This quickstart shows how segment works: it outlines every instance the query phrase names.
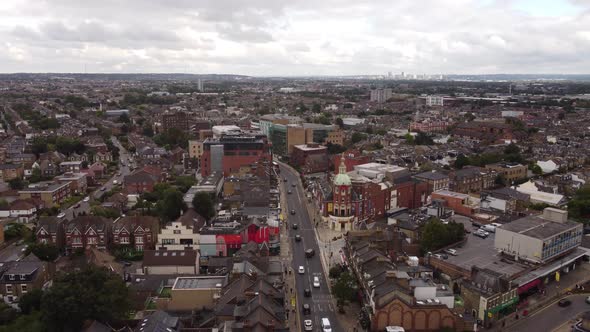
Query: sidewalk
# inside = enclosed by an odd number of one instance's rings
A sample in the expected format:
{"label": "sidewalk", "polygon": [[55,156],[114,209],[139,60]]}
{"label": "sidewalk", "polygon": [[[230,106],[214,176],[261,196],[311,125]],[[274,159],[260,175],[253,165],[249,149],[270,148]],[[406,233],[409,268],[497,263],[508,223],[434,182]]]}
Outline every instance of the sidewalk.
{"label": "sidewalk", "polygon": [[[287,223],[283,222],[280,226],[281,235],[280,236],[280,254],[278,258],[283,263],[283,269],[287,271],[284,275],[285,281],[284,285],[285,303],[285,309],[287,316],[287,323],[290,331],[300,331],[299,322],[299,307],[297,304],[298,300],[296,294],[291,292],[291,290],[296,290],[295,273],[291,268],[290,263],[292,259],[291,254],[292,250],[291,245],[292,244],[289,237]],[[286,198],[284,197],[284,193],[281,189],[281,196],[280,198],[282,210],[287,212],[286,205]]]}
{"label": "sidewalk", "polygon": [[[480,331],[510,331],[512,326],[525,322],[537,313],[558,300],[565,295],[568,291],[575,290],[576,283],[581,285],[589,281],[590,266],[587,264],[582,264],[574,270],[566,274],[561,273],[561,278],[559,282],[552,281],[544,289],[545,293],[533,295],[527,299],[528,305],[519,308],[517,312],[511,314],[495,323],[493,327],[488,329],[481,328]],[[523,314],[524,309],[528,311],[526,318]],[[519,320],[515,319],[516,313],[520,316]],[[502,325],[503,321],[507,322],[503,328]]]}

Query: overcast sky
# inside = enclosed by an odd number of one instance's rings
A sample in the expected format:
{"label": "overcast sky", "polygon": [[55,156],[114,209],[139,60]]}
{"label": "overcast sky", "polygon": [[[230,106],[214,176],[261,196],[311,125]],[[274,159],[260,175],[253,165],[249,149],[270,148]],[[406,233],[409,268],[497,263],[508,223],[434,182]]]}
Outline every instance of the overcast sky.
{"label": "overcast sky", "polygon": [[0,72],[147,72],[228,73],[263,76],[274,75],[341,75],[398,73],[457,74],[528,73],[590,73],[590,0],[248,0],[0,0]]}

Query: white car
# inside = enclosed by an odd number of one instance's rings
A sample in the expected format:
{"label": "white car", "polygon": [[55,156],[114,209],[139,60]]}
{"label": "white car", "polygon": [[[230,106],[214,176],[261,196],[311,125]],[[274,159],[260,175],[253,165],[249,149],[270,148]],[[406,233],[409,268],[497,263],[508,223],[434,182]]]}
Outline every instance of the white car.
{"label": "white car", "polygon": [[58,214],[57,217],[58,218],[60,219],[65,217],[67,215],[63,212],[62,212]]}
{"label": "white car", "polygon": [[84,198],[83,201],[85,202],[89,202],[90,198],[88,196]]}
{"label": "white car", "polygon": [[454,249],[446,249],[445,252],[451,255],[456,256],[458,255],[457,251]]}
{"label": "white car", "polygon": [[312,321],[310,320],[305,320],[304,323],[304,330],[307,331],[313,331]]}
{"label": "white car", "polygon": [[298,271],[299,274],[304,274],[305,272],[305,270],[303,266],[299,266]]}
{"label": "white car", "polygon": [[315,288],[319,288],[320,286],[320,282],[319,277],[315,276],[313,280],[313,287]]}

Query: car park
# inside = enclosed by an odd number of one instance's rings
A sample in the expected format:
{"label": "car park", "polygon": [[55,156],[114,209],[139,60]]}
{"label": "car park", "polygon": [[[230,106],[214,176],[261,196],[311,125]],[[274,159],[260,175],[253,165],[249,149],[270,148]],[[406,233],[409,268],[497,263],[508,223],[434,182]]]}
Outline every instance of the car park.
{"label": "car park", "polygon": [[304,274],[305,272],[305,270],[303,266],[299,266],[298,271],[299,274]]}
{"label": "car park", "polygon": [[313,329],[312,320],[305,320],[304,323],[304,330],[307,331],[313,331]]}

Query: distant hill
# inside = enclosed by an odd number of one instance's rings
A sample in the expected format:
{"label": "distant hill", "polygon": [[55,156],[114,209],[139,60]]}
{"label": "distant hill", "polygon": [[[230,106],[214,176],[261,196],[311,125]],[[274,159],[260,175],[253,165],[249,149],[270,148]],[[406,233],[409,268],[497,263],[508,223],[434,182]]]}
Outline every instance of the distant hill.
{"label": "distant hill", "polygon": [[210,80],[227,80],[246,79],[250,76],[227,74],[205,74],[201,75],[197,74],[188,74],[170,73],[156,74],[112,73],[105,74],[97,73],[91,73],[87,74],[81,73],[15,73],[11,74],[0,74],[0,80],[26,80],[45,79],[68,80],[118,80],[131,81],[135,80],[139,81],[144,80],[151,80],[176,81],[180,80],[191,81],[195,81],[199,79]]}

